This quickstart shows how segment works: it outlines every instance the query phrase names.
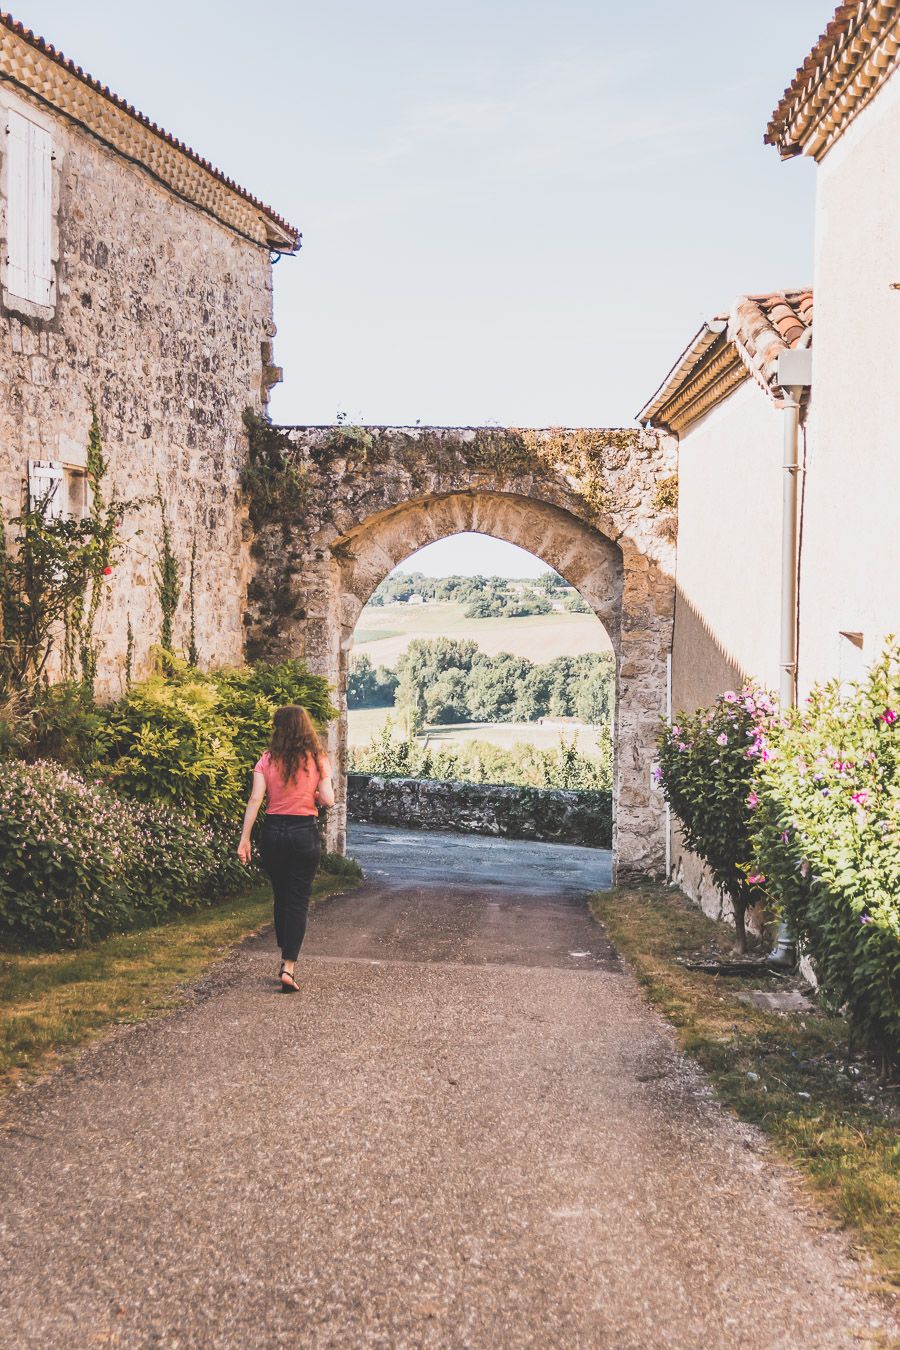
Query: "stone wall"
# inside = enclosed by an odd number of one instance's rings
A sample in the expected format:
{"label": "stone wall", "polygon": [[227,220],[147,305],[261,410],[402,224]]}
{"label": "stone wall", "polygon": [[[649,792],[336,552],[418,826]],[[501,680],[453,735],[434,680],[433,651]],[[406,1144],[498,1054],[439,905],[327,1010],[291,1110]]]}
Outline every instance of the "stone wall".
{"label": "stone wall", "polygon": [[605,792],[586,793],[507,786],[352,774],[348,775],[348,816],[358,822],[427,830],[444,830],[610,848],[612,840],[611,793]]}
{"label": "stone wall", "polygon": [[[99,683],[101,693],[118,693],[122,682],[128,614],[135,632],[135,671],[144,670],[151,645],[159,640],[161,615],[152,575],[161,526],[155,496],[159,479],[168,512],[174,549],[186,575],[194,536],[197,540],[196,603],[197,640],[202,664],[236,663],[242,656],[242,611],[249,565],[246,521],[238,487],[246,452],[243,409],[264,409],[273,333],[269,250],[244,240],[73,125],[43,108],[36,112],[53,127],[56,303],[47,311],[4,294],[0,315],[0,503],[7,518],[19,513],[28,460],[54,460],[76,468],[84,466],[91,400],[96,403],[110,466],[110,493],[140,502],[124,521],[125,555],[114,572],[97,628],[103,642]],[[174,629],[177,646],[188,646],[188,601],[186,580]]]}
{"label": "stone wall", "polygon": [[[614,863],[618,879],[664,872],[665,828],[662,795],[651,780],[659,721],[666,705],[666,664],[671,645],[675,520],[671,500],[657,490],[676,470],[676,443],[668,435],[617,429],[560,429],[316,427],[282,428],[259,426],[251,445],[253,552],[256,570],[248,595],[248,652],[269,657],[305,656],[312,668],[334,682],[343,707],[354,625],[373,589],[393,568],[423,545],[459,532],[476,531],[512,542],[538,555],[577,588],[607,629],[617,661],[614,793]],[[330,746],[337,768],[338,801],[329,823],[329,846],[343,849],[343,773],[346,763],[346,717],[332,731]]]}

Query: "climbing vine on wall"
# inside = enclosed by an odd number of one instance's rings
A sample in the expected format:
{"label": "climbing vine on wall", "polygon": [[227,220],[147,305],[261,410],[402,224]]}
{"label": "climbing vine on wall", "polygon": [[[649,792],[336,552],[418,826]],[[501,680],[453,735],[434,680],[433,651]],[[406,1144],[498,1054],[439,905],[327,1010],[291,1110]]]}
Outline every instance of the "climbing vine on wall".
{"label": "climbing vine on wall", "polygon": [[173,621],[180,595],[180,573],[177,559],[173,551],[168,517],[159,479],[157,479],[157,502],[161,515],[161,535],[154,572],[162,616],[160,634],[160,645],[165,653],[173,653]]}
{"label": "climbing vine on wall", "polygon": [[250,521],[256,531],[268,524],[302,517],[307,508],[310,485],[309,469],[302,461],[300,452],[279,429],[250,409],[246,409],[243,418],[248,438],[248,458],[242,474],[241,484],[248,504]]}
{"label": "climbing vine on wall", "polygon": [[62,638],[62,664],[65,677],[82,681],[88,690],[92,689],[98,658],[95,623],[120,546],[117,530],[128,504],[117,500],[106,502],[102,491],[108,465],[104,459],[98,417],[93,412],[86,465],[92,500],[87,517],[50,516],[50,494],[39,500],[32,500],[25,484],[22,514],[11,521],[13,536],[8,539],[0,519],[0,702],[13,698],[27,702],[46,673],[56,643]]}
{"label": "climbing vine on wall", "polygon": [[197,534],[195,529],[192,536],[192,542],[189,573],[189,638],[188,661],[191,666],[197,666],[199,661],[199,655],[196,638],[196,602],[195,585],[197,554]]}
{"label": "climbing vine on wall", "polygon": [[654,492],[654,505],[658,511],[677,510],[678,504],[678,475],[674,474],[659,481]]}

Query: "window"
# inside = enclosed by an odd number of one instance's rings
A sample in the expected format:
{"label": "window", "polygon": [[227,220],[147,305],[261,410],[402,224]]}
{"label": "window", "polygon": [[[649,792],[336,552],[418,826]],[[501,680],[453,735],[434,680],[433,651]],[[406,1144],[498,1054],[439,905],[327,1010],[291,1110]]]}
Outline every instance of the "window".
{"label": "window", "polygon": [[29,463],[29,498],[32,511],[42,507],[45,518],[50,520],[69,516],[80,519],[88,515],[89,509],[87,474],[84,469],[65,466],[57,462],[37,460]]}
{"label": "window", "polygon": [[6,115],[6,134],[5,138],[7,199],[6,288],[11,295],[44,306],[52,306],[53,278],[51,230],[52,222],[52,176],[53,142],[48,131],[15,110],[9,109]]}

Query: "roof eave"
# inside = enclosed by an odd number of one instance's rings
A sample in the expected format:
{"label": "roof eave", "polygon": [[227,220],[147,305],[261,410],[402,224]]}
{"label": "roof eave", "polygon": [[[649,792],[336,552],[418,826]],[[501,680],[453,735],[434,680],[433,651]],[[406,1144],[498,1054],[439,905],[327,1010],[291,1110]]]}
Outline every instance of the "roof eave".
{"label": "roof eave", "polygon": [[718,316],[703,324],[676,361],[654,394],[636,415],[636,420],[646,427],[669,430],[664,421],[658,420],[658,416],[688,375],[700,362],[727,327],[727,320]]}

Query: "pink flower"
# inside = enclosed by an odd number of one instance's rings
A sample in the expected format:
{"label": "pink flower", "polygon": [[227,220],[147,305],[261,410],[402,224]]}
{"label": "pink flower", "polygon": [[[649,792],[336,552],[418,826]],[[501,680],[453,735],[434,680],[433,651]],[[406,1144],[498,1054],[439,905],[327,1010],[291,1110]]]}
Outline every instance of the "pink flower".
{"label": "pink flower", "polygon": [[113,568],[110,566],[106,566],[103,570],[103,575],[108,576],[112,574]]}
{"label": "pink flower", "polygon": [[680,736],[681,732],[681,727],[672,725],[671,732],[672,736],[676,737]]}
{"label": "pink flower", "polygon": [[744,700],[744,707],[747,712],[752,714],[756,712],[756,705],[753,699],[748,698]]}
{"label": "pink flower", "polygon": [[781,835],[781,842],[788,845],[790,836],[789,835],[789,830],[784,830]]}
{"label": "pink flower", "polygon": [[728,736],[723,732],[716,738],[717,742],[720,746],[724,746],[728,744]]}
{"label": "pink flower", "polygon": [[751,792],[747,798],[747,806],[751,809],[755,809],[759,804],[759,797],[755,792]]}
{"label": "pink flower", "polygon": [[869,795],[867,790],[862,790],[851,794],[851,798],[858,806],[864,806],[867,804]]}
{"label": "pink flower", "polygon": [[888,707],[881,715],[881,721],[887,725],[892,725],[898,720],[898,715],[896,711]]}
{"label": "pink flower", "polygon": [[766,879],[764,874],[755,873],[748,876],[747,880],[749,884],[759,884],[765,882]]}
{"label": "pink flower", "polygon": [[738,695],[733,691],[729,690],[722,695],[724,702],[731,704],[734,704],[738,702]]}

